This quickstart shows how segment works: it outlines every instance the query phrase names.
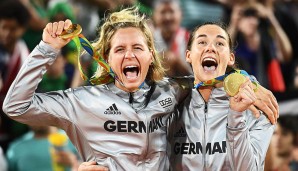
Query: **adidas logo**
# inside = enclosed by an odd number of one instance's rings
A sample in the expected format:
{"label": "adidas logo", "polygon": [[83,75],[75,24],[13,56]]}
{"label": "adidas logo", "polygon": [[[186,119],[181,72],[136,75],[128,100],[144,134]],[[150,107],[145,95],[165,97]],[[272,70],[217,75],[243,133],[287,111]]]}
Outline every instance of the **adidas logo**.
{"label": "adidas logo", "polygon": [[120,112],[115,104],[116,103],[113,104],[108,108],[106,110],[104,113],[104,114],[113,115],[121,115],[121,112]]}
{"label": "adidas logo", "polygon": [[182,127],[181,127],[178,132],[177,131],[174,135],[174,137],[186,137],[187,134],[186,133],[185,129]]}

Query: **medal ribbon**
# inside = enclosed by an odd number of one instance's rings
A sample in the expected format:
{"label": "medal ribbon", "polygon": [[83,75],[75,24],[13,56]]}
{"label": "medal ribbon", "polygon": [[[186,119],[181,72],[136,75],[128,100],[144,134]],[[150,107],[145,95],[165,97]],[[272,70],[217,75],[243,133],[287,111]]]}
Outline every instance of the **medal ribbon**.
{"label": "medal ribbon", "polygon": [[[117,80],[115,73],[113,72],[111,68],[100,54],[99,54],[97,50],[96,52],[90,42],[87,40],[83,34],[78,34],[80,35],[76,36],[72,39],[75,43],[77,48],[78,54],[78,65],[81,76],[85,81],[89,79],[92,84],[104,84],[112,82],[113,82],[115,78]],[[87,77],[86,73],[82,67],[80,61],[81,51],[81,47],[83,47],[86,51],[86,52],[92,56],[95,61],[109,73],[109,75],[102,76],[100,77],[95,75],[90,78]]]}
{"label": "medal ribbon", "polygon": [[[223,75],[217,77],[210,80],[201,82],[197,84],[195,84],[194,88],[198,89],[199,87],[204,86],[213,86],[219,83],[224,81],[225,77],[226,77],[231,74],[233,73],[237,73],[241,74],[245,76],[249,76],[249,74],[244,70],[232,70],[232,71]],[[258,84],[256,82],[252,81],[254,84]]]}

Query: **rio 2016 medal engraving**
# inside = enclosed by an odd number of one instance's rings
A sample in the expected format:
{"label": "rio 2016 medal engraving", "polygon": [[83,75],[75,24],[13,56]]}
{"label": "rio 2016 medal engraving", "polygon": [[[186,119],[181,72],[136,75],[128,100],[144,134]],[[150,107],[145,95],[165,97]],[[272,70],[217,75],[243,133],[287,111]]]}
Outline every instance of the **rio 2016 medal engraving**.
{"label": "rio 2016 medal engraving", "polygon": [[229,75],[225,78],[223,83],[225,91],[226,91],[229,96],[235,96],[237,94],[242,83],[244,83],[246,80],[245,76],[239,73],[233,73]]}
{"label": "rio 2016 medal engraving", "polygon": [[69,39],[79,35],[82,31],[82,29],[80,25],[78,24],[72,24],[69,28],[63,31],[59,37],[63,39]]}

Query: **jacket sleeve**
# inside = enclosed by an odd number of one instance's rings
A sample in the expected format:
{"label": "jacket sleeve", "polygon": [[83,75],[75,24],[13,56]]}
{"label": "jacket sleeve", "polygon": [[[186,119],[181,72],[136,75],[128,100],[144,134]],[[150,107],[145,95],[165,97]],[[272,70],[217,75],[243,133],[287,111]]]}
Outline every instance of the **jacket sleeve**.
{"label": "jacket sleeve", "polygon": [[19,122],[30,125],[50,125],[55,126],[64,125],[64,126],[68,125],[62,122],[68,119],[67,111],[70,111],[70,106],[71,106],[66,94],[64,92],[60,91],[48,93],[34,93],[38,85],[41,80],[43,75],[46,71],[47,67],[55,61],[58,51],[52,48],[47,44],[43,42],[40,42],[27,58],[25,62],[22,66],[19,72],[9,90],[6,96],[2,107],[4,112],[11,118]]}
{"label": "jacket sleeve", "polygon": [[274,131],[274,125],[271,124],[264,115],[261,115],[259,119],[255,118],[249,110],[242,112],[237,112],[230,109],[228,114],[227,137],[227,150],[230,163],[233,171],[246,170],[250,170],[259,171],[264,170],[264,162],[267,150],[269,146],[272,135]]}

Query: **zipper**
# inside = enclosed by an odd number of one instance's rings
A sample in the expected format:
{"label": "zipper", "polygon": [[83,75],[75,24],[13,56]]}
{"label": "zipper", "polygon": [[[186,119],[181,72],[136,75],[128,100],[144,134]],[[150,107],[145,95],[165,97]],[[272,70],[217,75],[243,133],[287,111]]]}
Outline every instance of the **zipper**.
{"label": "zipper", "polygon": [[142,170],[146,170],[146,163],[147,153],[149,150],[149,134],[150,134],[149,130],[150,132],[149,128],[149,124],[147,122],[148,119],[146,114],[144,113],[143,113],[145,117],[145,123],[147,123],[146,126],[146,139],[144,151],[142,157],[143,155],[142,160]]}
{"label": "zipper", "polygon": [[204,104],[204,118],[203,123],[204,127],[203,136],[202,147],[203,163],[203,170],[206,171],[206,164],[207,166],[206,159],[206,135],[207,123],[206,125],[207,120],[208,104],[204,99],[200,92],[198,91],[200,95],[202,100],[203,100]]}
{"label": "zipper", "polygon": [[207,166],[206,159],[206,137],[207,123],[206,125],[207,121],[207,115],[208,109],[208,105],[204,100],[204,134],[203,145],[204,143],[203,148],[204,150],[203,151],[204,167],[203,167],[205,171],[206,169],[206,164]]}
{"label": "zipper", "polygon": [[129,103],[133,108],[133,93],[131,92],[129,92]]}

